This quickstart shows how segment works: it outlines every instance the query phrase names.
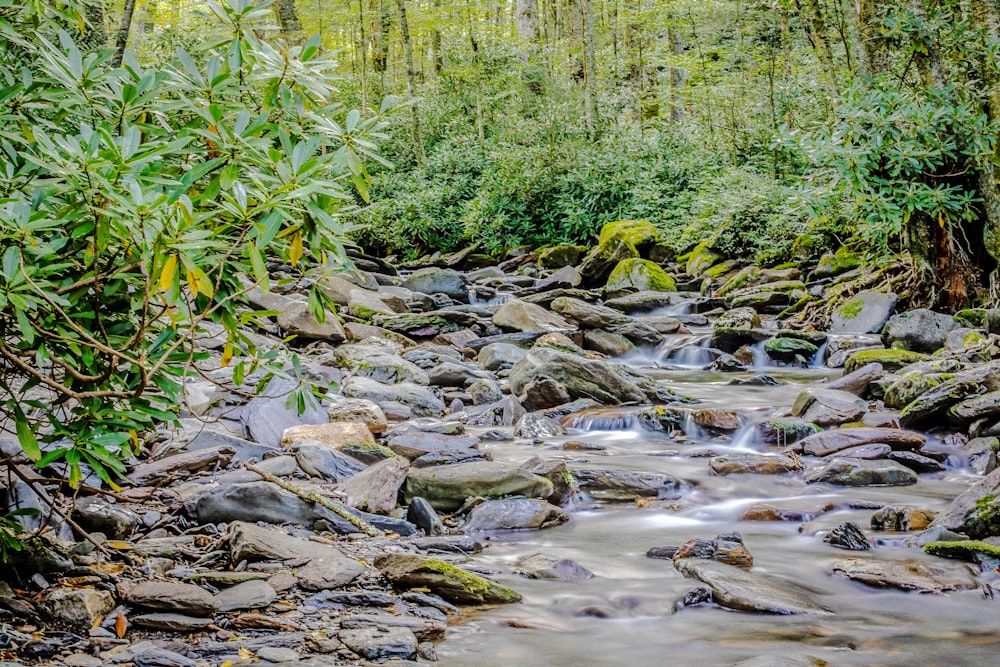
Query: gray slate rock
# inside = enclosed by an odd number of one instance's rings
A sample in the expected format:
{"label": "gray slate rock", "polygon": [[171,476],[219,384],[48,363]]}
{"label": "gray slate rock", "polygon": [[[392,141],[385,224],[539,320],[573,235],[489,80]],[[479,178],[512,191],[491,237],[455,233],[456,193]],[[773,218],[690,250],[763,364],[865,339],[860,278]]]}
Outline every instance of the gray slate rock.
{"label": "gray slate rock", "polygon": [[932,353],[944,346],[949,332],[960,326],[951,316],[926,309],[914,309],[894,316],[888,320],[882,332],[882,342],[887,347],[892,347],[893,343],[901,343],[904,349],[925,353]]}
{"label": "gray slate rock", "polygon": [[256,609],[266,607],[276,599],[277,595],[275,590],[263,580],[253,580],[240,583],[234,586],[222,590],[215,596],[219,603],[219,611],[224,612],[245,609]]}
{"label": "gray slate rock", "polygon": [[445,404],[430,388],[407,382],[401,382],[390,386],[365,377],[352,377],[342,386],[342,392],[347,396],[353,398],[365,398],[373,401],[385,409],[386,404],[396,403],[401,404],[409,408],[414,416],[437,416],[444,412]]}
{"label": "gray slate rock", "polygon": [[876,333],[880,332],[888,320],[898,301],[897,294],[866,290],[860,292],[833,311],[831,318],[830,333]]}
{"label": "gray slate rock", "polygon": [[675,561],[675,568],[686,577],[697,579],[711,588],[713,600],[720,606],[735,610],[779,614],[810,614],[825,615],[830,613],[807,595],[789,586],[777,583],[762,576],[745,572],[739,568],[716,561],[696,558],[686,558]]}
{"label": "gray slate rock", "polygon": [[130,605],[159,612],[176,613],[198,617],[211,615],[220,610],[220,603],[205,589],[192,584],[152,581],[139,583],[125,598]]}
{"label": "gray slate rock", "polygon": [[469,533],[510,530],[538,529],[566,522],[569,517],[558,507],[544,501],[529,499],[505,499],[503,500],[490,500],[474,508],[462,526],[463,531]]}
{"label": "gray slate rock", "polygon": [[811,483],[823,482],[843,486],[898,486],[915,484],[918,480],[917,474],[910,469],[894,461],[886,460],[865,460],[841,458],[834,458],[821,468],[812,471],[806,480]]}

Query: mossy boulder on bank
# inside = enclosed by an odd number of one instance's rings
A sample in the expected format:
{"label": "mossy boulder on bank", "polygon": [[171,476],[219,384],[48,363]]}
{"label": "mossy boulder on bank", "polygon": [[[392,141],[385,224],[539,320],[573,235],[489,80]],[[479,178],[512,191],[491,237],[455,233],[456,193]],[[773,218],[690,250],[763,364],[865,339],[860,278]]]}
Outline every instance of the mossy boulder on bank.
{"label": "mossy boulder on bank", "polygon": [[604,284],[615,267],[623,260],[640,257],[634,245],[627,241],[617,237],[612,237],[605,243],[600,244],[588,253],[579,268],[583,281],[584,286],[592,287]]}
{"label": "mossy boulder on bank", "polygon": [[614,268],[609,277],[606,288],[610,291],[617,290],[628,287],[633,287],[641,291],[669,292],[676,291],[676,282],[661,267],[650,261],[638,258],[624,259]]}
{"label": "mossy boulder on bank", "polygon": [[698,244],[688,255],[685,269],[688,274],[694,277],[699,277],[704,274],[707,270],[723,259],[723,255],[719,252],[710,247],[710,243],[706,241]]}
{"label": "mossy boulder on bank", "polygon": [[656,243],[658,236],[658,232],[655,226],[648,221],[640,220],[620,220],[607,223],[602,228],[599,234],[599,244],[603,244],[614,238],[619,238],[642,250],[648,249]]}
{"label": "mossy boulder on bank", "polygon": [[452,603],[465,604],[511,603],[519,601],[522,597],[517,592],[477,575],[442,561],[414,554],[388,553],[376,556],[375,565],[396,587],[411,588],[424,588]]}
{"label": "mossy boulder on bank", "polygon": [[539,265],[545,268],[553,269],[557,269],[569,266],[575,266],[587,251],[586,246],[564,244],[542,248],[537,251]]}
{"label": "mossy boulder on bank", "polygon": [[861,266],[861,258],[855,253],[845,247],[841,247],[836,252],[824,254],[818,262],[813,272],[811,277],[815,279],[834,276],[857,268]]}
{"label": "mossy boulder on bank", "polygon": [[870,363],[880,363],[886,371],[898,370],[910,364],[933,359],[930,355],[905,350],[889,349],[870,349],[856,352],[849,357],[845,364],[845,372],[850,373]]}

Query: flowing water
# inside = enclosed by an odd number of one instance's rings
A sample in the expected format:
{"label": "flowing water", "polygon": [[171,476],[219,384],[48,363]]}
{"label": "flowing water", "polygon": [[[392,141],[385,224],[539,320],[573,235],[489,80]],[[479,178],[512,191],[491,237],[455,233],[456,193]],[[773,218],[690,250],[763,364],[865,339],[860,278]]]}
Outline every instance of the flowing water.
{"label": "flowing water", "polygon": [[[729,665],[758,656],[815,660],[808,665],[1000,665],[999,602],[988,601],[979,589],[934,596],[871,588],[828,573],[835,560],[848,557],[912,560],[951,570],[965,566],[929,556],[914,548],[881,545],[869,552],[849,552],[824,544],[819,533],[851,519],[867,528],[872,511],[848,506],[906,503],[940,511],[976,478],[959,466],[934,475],[922,475],[916,486],[851,488],[806,483],[803,475],[711,475],[705,453],[741,451],[777,452],[755,438],[749,426],[726,438],[708,438],[695,427],[676,440],[643,430],[627,408],[576,420],[569,435],[538,446],[524,440],[488,445],[496,461],[521,462],[535,455],[577,466],[668,473],[684,482],[680,500],[651,507],[583,502],[567,509],[572,520],[556,528],[489,535],[485,552],[467,562],[523,594],[524,602],[465,616],[438,648],[441,666],[684,665]],[[833,613],[828,616],[780,616],[728,611],[710,605],[676,610],[677,602],[698,583],[677,574],[670,561],[647,558],[644,553],[653,546],[678,545],[694,538],[708,539],[737,530],[754,557],[753,572],[801,588]],[[668,380],[676,391],[703,400],[700,406],[736,409],[748,423],[789,406],[802,387],[840,374],[824,368],[766,370],[783,384],[773,387],[726,384],[735,376],[664,361],[664,349],[633,356],[627,361]],[[569,582],[526,579],[510,572],[516,558],[538,551],[575,560],[595,574],[590,580]],[[815,512],[832,503],[839,508],[806,523],[737,521],[746,507],[761,500]],[[699,339],[675,340],[667,358],[677,360],[684,345],[705,349]],[[594,450],[562,449],[568,439],[601,447]],[[886,545],[898,544],[903,533],[879,533]]]}

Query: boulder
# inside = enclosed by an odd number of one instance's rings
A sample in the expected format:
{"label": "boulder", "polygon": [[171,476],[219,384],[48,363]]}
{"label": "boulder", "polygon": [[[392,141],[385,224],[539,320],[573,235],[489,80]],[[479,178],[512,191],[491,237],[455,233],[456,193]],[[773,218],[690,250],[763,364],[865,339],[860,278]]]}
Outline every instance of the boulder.
{"label": "boulder", "polygon": [[764,342],[764,351],[770,359],[785,363],[791,363],[808,364],[818,351],[819,347],[808,341],[789,337],[776,337]]}
{"label": "boulder", "polygon": [[310,476],[338,483],[359,472],[364,469],[364,465],[354,458],[320,443],[304,441],[290,447],[290,451],[294,453],[299,468]]}
{"label": "boulder", "polygon": [[528,439],[557,437],[566,434],[566,429],[557,421],[548,417],[541,412],[536,411],[527,413],[519,419],[514,428],[514,436]]}
{"label": "boulder", "polygon": [[712,588],[712,601],[723,607],[740,611],[780,614],[812,614],[825,615],[829,612],[804,593],[787,585],[777,583],[762,576],[745,572],[737,567],[712,560],[689,558],[675,560],[675,568],[686,577],[693,578]]}
{"label": "boulder", "polygon": [[409,461],[400,457],[394,457],[375,464],[351,477],[339,485],[338,489],[343,493],[347,504],[358,509],[377,514],[389,515],[395,510],[399,493],[409,471]]}
{"label": "boulder", "polygon": [[90,588],[69,588],[55,587],[46,592],[42,605],[46,612],[55,620],[81,630],[88,630],[103,619],[105,615],[112,611],[115,605],[114,597],[109,591]]}
{"label": "boulder", "polygon": [[679,480],[669,475],[654,473],[607,469],[577,469],[572,471],[572,476],[579,490],[598,500],[617,502],[632,502],[641,498],[677,498],[681,486]]}
{"label": "boulder", "polygon": [[[341,629],[337,634],[337,638],[349,649],[364,659],[380,663],[390,660],[399,661],[407,661],[417,659],[418,639],[411,629],[400,627],[376,627],[352,629]],[[301,664],[296,659],[295,664]]]}
{"label": "boulder", "polygon": [[892,531],[922,531],[929,527],[935,517],[935,512],[928,509],[907,505],[894,504],[885,506],[874,512],[871,517],[870,522],[871,528],[875,530]]}
{"label": "boulder", "polygon": [[454,270],[434,267],[419,269],[404,281],[404,286],[411,291],[430,295],[437,294],[444,294],[457,301],[468,302],[468,295],[465,280],[461,274]]}
{"label": "boulder", "polygon": [[409,407],[414,416],[437,416],[444,412],[445,406],[432,390],[427,387],[407,382],[402,382],[390,385],[381,383],[366,377],[352,377],[343,384],[342,391],[344,395],[353,398],[362,398],[370,400],[384,408],[387,403],[397,403]]}
{"label": "boulder", "polygon": [[731,308],[718,317],[715,324],[715,328],[720,329],[758,329],[761,325],[761,321],[757,311],[752,308],[747,307]]}
{"label": "boulder", "polygon": [[426,386],[429,382],[427,373],[416,365],[399,357],[390,346],[384,345],[362,343],[341,345],[331,353],[332,364],[344,369],[352,375],[371,379],[384,384],[395,384],[401,382],[409,382]]}
{"label": "boulder", "polygon": [[843,486],[899,486],[915,484],[918,480],[917,474],[910,469],[894,461],[886,460],[866,460],[842,458],[834,458],[822,467],[812,471],[806,480],[811,483],[823,482]]}
{"label": "boulder", "polygon": [[925,392],[904,408],[900,415],[900,423],[905,426],[919,425],[969,397],[1000,389],[1000,361],[994,361],[961,372]]}
{"label": "boulder", "polygon": [[628,314],[653,311],[670,306],[676,301],[677,295],[672,292],[657,292],[643,291],[638,293],[618,297],[605,301],[605,305]]}
{"label": "boulder", "polygon": [[893,371],[901,369],[911,364],[932,359],[929,355],[913,351],[893,349],[864,349],[852,353],[848,356],[844,364],[845,371],[850,373],[866,365],[878,363],[887,371]]}
{"label": "boulder", "polygon": [[346,334],[336,314],[325,310],[325,319],[321,324],[311,312],[308,303],[301,301],[290,301],[279,314],[277,318],[277,323],[286,333],[303,339],[322,340],[337,344],[344,342],[346,338]]}
{"label": "boulder", "polygon": [[898,300],[898,296],[893,293],[888,293],[866,290],[860,292],[836,308],[831,315],[830,333],[877,333],[881,331],[888,320]]}
{"label": "boulder", "polygon": [[936,517],[931,525],[967,535],[973,539],[982,539],[1000,535],[1000,469],[997,469],[976,482],[968,489],[955,498],[947,509]]}
{"label": "boulder", "polygon": [[926,438],[918,433],[901,429],[877,427],[858,427],[827,430],[807,436],[796,443],[796,450],[812,456],[826,456],[853,447],[875,443],[884,443],[894,449],[914,451],[922,448]]}
{"label": "boulder", "polygon": [[634,351],[636,347],[627,337],[621,334],[608,331],[601,329],[591,329],[584,332],[584,349],[591,350],[613,357],[617,357],[624,356]]}
{"label": "boulder", "polygon": [[332,422],[327,424],[307,425],[302,425],[290,427],[283,433],[281,443],[283,447],[306,441],[316,442],[334,449],[341,449],[346,443],[360,443],[375,444],[375,439],[366,424],[355,422]]}
{"label": "boulder", "polygon": [[539,552],[535,552],[519,557],[515,562],[513,567],[515,572],[528,578],[561,581],[572,581],[589,579],[593,577],[592,573],[574,560]]}
{"label": "boulder", "polygon": [[604,286],[613,269],[623,260],[638,257],[639,254],[634,245],[618,237],[613,237],[593,248],[584,259],[579,269],[584,285],[589,287]]}
{"label": "boulder", "polygon": [[665,292],[676,291],[676,281],[658,265],[648,260],[636,258],[624,259],[616,265],[609,276],[606,286],[606,290],[611,291],[633,288],[642,291],[652,291]]}
{"label": "boulder", "polygon": [[410,338],[427,338],[452,333],[479,324],[479,318],[476,314],[456,309],[442,309],[424,313],[409,313],[390,315],[376,315],[371,319],[375,325],[391,332]]}
{"label": "boulder", "polygon": [[723,259],[723,255],[715,250],[711,248],[709,240],[700,243],[689,253],[685,267],[685,271],[691,276],[696,278],[700,277],[710,268]]}
{"label": "boulder", "polygon": [[510,343],[496,343],[486,346],[480,349],[477,359],[484,369],[490,371],[494,371],[512,367],[515,363],[528,354],[527,349],[521,347]]}
{"label": "boulder", "polygon": [[894,316],[888,320],[882,332],[882,339],[886,347],[893,347],[896,343],[904,349],[924,353],[932,353],[944,346],[949,332],[960,327],[952,316],[925,309],[914,309]]}
{"label": "boulder", "polygon": [[587,247],[585,246],[566,244],[562,244],[539,249],[537,252],[538,264],[544,268],[555,269],[576,265],[587,251]]}
{"label": "boulder", "polygon": [[362,423],[367,426],[369,431],[374,434],[383,433],[388,429],[388,422],[382,409],[375,402],[365,399],[356,399],[345,398],[334,400],[328,408],[327,412],[330,422]]}
{"label": "boulder", "polygon": [[427,454],[468,450],[476,446],[479,442],[479,437],[464,435],[455,435],[423,431],[410,430],[392,435],[387,442],[389,448],[398,455],[413,460]]}
{"label": "boulder", "polygon": [[307,400],[305,411],[300,414],[294,404],[288,405],[288,395],[297,388],[297,384],[291,381],[275,378],[268,385],[262,394],[248,403],[240,414],[240,419],[246,428],[251,439],[261,444],[276,448],[280,446],[282,435],[287,428],[302,424],[323,424],[330,420],[320,407]]}
{"label": "boulder", "polygon": [[462,527],[462,531],[468,533],[529,529],[539,529],[559,524],[568,521],[569,517],[558,507],[542,500],[524,499],[489,500],[471,511]]}
{"label": "boulder", "polygon": [[657,229],[651,222],[643,220],[620,220],[605,223],[599,232],[598,243],[603,244],[609,242],[613,237],[626,241],[641,250],[646,250],[655,244],[659,235]]}
{"label": "boulder", "polygon": [[571,399],[590,398],[604,404],[616,404],[646,401],[646,393],[613,365],[558,352],[553,350],[534,350],[514,365],[509,376],[511,392],[519,396],[529,383],[541,377],[549,377],[562,387]]}
{"label": "boulder", "polygon": [[378,555],[375,559],[375,565],[395,586],[405,588],[424,588],[450,602],[458,604],[475,604],[508,603],[519,601],[522,597],[517,592],[442,561],[413,554],[393,553]]}
{"label": "boulder", "polygon": [[130,605],[153,611],[184,614],[197,617],[202,616],[210,616],[220,610],[220,602],[204,588],[191,584],[157,581],[146,581],[140,583],[128,593],[125,599]]}
{"label": "boulder", "polygon": [[563,331],[572,330],[576,327],[568,322],[564,318],[541,307],[518,299],[513,299],[503,303],[493,316],[492,320],[494,325],[504,330],[529,332],[534,331]]}
{"label": "boulder", "polygon": [[891,588],[928,593],[942,593],[948,591],[977,588],[977,584],[968,575],[933,567],[913,561],[892,561],[869,559],[850,558],[835,562],[831,570],[834,575],[841,576],[877,588]]}
{"label": "boulder", "polygon": [[411,469],[404,486],[407,505],[414,497],[423,497],[436,509],[443,511],[452,511],[460,508],[467,498],[477,497],[498,498],[511,495],[520,495],[537,498],[547,498],[553,493],[553,486],[550,481],[512,466],[488,461],[471,462],[418,469]]}
{"label": "boulder", "polygon": [[792,411],[793,415],[822,426],[832,425],[855,421],[861,418],[867,411],[868,406],[866,401],[848,392],[822,388],[815,387],[804,390],[800,393],[793,404]]}
{"label": "boulder", "polygon": [[796,457],[783,455],[745,454],[721,456],[711,458],[710,467],[714,474],[722,476],[733,474],[755,473],[760,474],[780,474],[800,471],[803,467],[802,462]]}
{"label": "boulder", "polygon": [[581,300],[568,297],[559,297],[551,302],[551,309],[573,323],[583,328],[600,329],[607,329],[627,322],[631,319],[617,310],[585,302]]}

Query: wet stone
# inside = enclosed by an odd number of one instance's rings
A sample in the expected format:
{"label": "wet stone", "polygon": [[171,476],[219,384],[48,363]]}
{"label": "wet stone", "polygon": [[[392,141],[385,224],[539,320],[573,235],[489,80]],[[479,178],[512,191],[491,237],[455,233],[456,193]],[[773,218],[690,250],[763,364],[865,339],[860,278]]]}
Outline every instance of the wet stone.
{"label": "wet stone", "polygon": [[824,536],[823,541],[833,546],[849,550],[858,551],[869,550],[871,545],[860,526],[855,522],[851,521],[840,524]]}
{"label": "wet stone", "polygon": [[417,639],[413,632],[405,628],[366,628],[353,630],[341,630],[337,636],[347,647],[359,655],[369,660],[382,661],[390,659],[411,659],[416,657],[417,645]]}
{"label": "wet stone", "polygon": [[266,582],[257,580],[244,582],[223,590],[215,596],[219,603],[219,611],[226,612],[243,609],[257,609],[266,607],[274,601],[277,595],[274,589]]}
{"label": "wet stone", "polygon": [[536,552],[519,557],[514,564],[514,571],[523,576],[534,579],[545,579],[563,581],[570,581],[593,578],[593,574],[574,560],[540,552]]}
{"label": "wet stone", "polygon": [[887,505],[873,513],[870,522],[872,529],[886,531],[918,531],[926,529],[934,519],[935,513],[931,510],[908,505]]}
{"label": "wet stone", "polygon": [[915,484],[918,480],[916,473],[901,464],[887,460],[865,461],[857,459],[835,458],[822,467],[812,472],[807,478],[810,483],[823,482],[837,485],[850,486],[895,486]]}

